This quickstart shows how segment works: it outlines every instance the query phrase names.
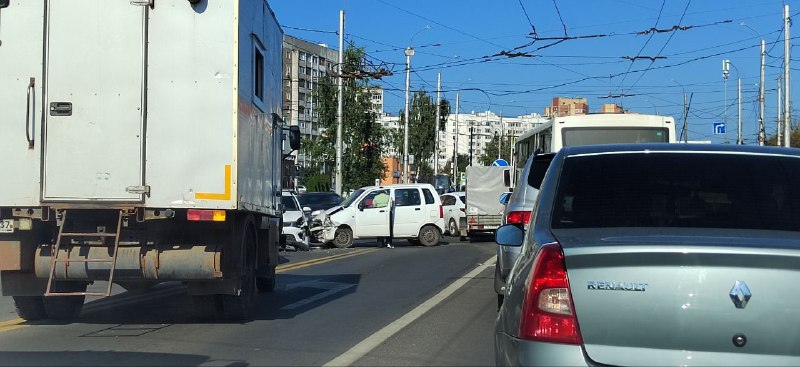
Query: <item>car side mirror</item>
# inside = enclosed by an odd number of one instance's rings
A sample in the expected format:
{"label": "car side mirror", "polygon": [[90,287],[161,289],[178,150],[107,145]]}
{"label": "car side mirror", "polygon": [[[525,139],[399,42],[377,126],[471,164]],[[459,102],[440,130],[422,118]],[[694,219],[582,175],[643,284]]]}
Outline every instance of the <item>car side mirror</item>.
{"label": "car side mirror", "polygon": [[523,243],[525,231],[522,227],[514,224],[508,224],[500,227],[496,230],[495,235],[495,242],[499,245],[503,246],[518,247],[522,245]]}
{"label": "car side mirror", "polygon": [[289,138],[290,148],[293,150],[299,150],[301,147],[301,139],[299,126],[295,125],[289,127]]}
{"label": "car side mirror", "polygon": [[357,207],[359,211],[363,211],[365,207],[365,205],[363,201],[361,203],[360,201]]}
{"label": "car side mirror", "polygon": [[309,214],[313,211],[312,210],[311,208],[306,206],[307,207],[302,207],[302,211],[307,214]]}

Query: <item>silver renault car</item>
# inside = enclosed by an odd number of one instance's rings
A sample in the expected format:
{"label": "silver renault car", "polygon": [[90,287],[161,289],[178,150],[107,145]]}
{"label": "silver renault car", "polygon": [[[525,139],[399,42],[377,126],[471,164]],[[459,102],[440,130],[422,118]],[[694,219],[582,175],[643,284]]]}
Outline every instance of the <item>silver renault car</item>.
{"label": "silver renault car", "polygon": [[628,144],[567,147],[557,152],[543,178],[528,229],[514,223],[500,227],[495,240],[502,246],[521,246],[521,255],[510,274],[494,332],[497,365],[729,365],[800,365],[800,294],[795,287],[800,281],[800,150],[792,148],[687,144]]}

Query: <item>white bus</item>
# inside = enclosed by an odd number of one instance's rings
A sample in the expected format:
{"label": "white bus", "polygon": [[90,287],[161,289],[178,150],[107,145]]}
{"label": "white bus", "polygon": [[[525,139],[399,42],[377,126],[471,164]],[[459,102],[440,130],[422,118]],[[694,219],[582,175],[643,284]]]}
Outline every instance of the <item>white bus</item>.
{"label": "white bus", "polygon": [[565,146],[572,146],[621,143],[650,143],[657,142],[672,143],[676,142],[674,117],[631,113],[612,114],[604,113],[593,114],[558,117],[552,118],[547,122],[528,131],[517,138],[514,155],[514,167],[518,175],[523,168],[529,156],[535,152],[543,153],[554,152]]}

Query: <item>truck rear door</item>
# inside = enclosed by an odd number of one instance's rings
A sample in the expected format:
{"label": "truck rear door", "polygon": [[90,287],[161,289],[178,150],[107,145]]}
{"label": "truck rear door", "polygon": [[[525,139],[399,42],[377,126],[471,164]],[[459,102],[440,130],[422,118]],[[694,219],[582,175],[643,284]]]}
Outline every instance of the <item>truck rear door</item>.
{"label": "truck rear door", "polygon": [[43,176],[43,198],[47,201],[107,201],[135,202],[143,200],[144,170],[144,135],[146,68],[147,13],[149,6],[126,0],[72,0],[68,1],[49,1],[46,12],[45,45],[45,146]]}

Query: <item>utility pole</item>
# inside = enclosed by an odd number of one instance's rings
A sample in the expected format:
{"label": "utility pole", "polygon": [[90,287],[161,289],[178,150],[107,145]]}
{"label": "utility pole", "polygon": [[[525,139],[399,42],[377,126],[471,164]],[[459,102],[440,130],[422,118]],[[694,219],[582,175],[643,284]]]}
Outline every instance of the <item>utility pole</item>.
{"label": "utility pole", "polygon": [[458,172],[459,174],[458,165],[458,150],[459,146],[458,142],[459,138],[459,123],[458,119],[459,113],[459,93],[456,93],[455,116],[455,143],[453,161],[453,180],[456,184],[456,189],[457,191],[460,187],[458,180]]}
{"label": "utility pole", "polygon": [[759,146],[763,146],[766,140],[764,119],[765,107],[765,91],[764,87],[765,77],[765,54],[766,56],[765,40],[761,39],[760,60],[761,61],[760,68],[759,98],[759,119],[758,142]]}
{"label": "utility pole", "polygon": [[434,147],[433,170],[433,174],[434,178],[438,171],[438,160],[439,132],[441,101],[440,97],[441,85],[441,72],[439,72],[437,79],[437,87],[436,108],[434,128],[435,135]]}
{"label": "utility pole", "polygon": [[343,163],[343,81],[344,45],[344,30],[345,14],[344,10],[340,10],[339,43],[338,66],[338,100],[337,115],[336,148],[335,188],[337,194],[342,195],[343,187],[343,174],[342,176]]}
{"label": "utility pole", "polygon": [[737,106],[738,110],[737,115],[738,122],[737,127],[737,145],[743,145],[742,133],[741,98],[741,78],[737,78],[738,85],[737,94]]}
{"label": "utility pole", "polygon": [[791,147],[791,121],[790,82],[789,76],[790,64],[790,28],[789,5],[785,5],[784,8],[784,85],[785,85],[783,93],[784,93],[783,120],[784,128],[784,147]]}
{"label": "utility pole", "polygon": [[681,135],[684,141],[684,143],[688,143],[688,117],[690,102],[691,99],[687,99],[687,95],[684,91],[684,120]]}
{"label": "utility pole", "polygon": [[776,146],[782,146],[782,137],[783,133],[782,122],[782,78],[780,75],[777,79],[777,110],[776,123],[777,127],[776,132]]}
{"label": "utility pole", "polygon": [[503,136],[503,118],[502,111],[499,118],[500,124],[500,134],[498,142],[498,153],[497,160],[501,159],[502,144]]}
{"label": "utility pole", "polygon": [[724,115],[724,143],[728,144],[727,143],[727,131],[728,127],[727,122],[727,81],[729,74],[729,60],[725,59],[722,62],[723,73],[724,87],[724,107],[723,111]]}
{"label": "utility pole", "polygon": [[473,128],[471,125],[469,128],[469,166],[472,166],[473,160]]}
{"label": "utility pole", "polygon": [[405,108],[404,117],[405,117],[404,136],[403,171],[402,175],[403,179],[403,183],[409,183],[409,179],[408,175],[409,171],[409,129],[410,125],[409,118],[409,98],[410,78],[411,58],[414,54],[414,49],[410,46],[405,49],[406,61],[406,74],[405,97]]}

